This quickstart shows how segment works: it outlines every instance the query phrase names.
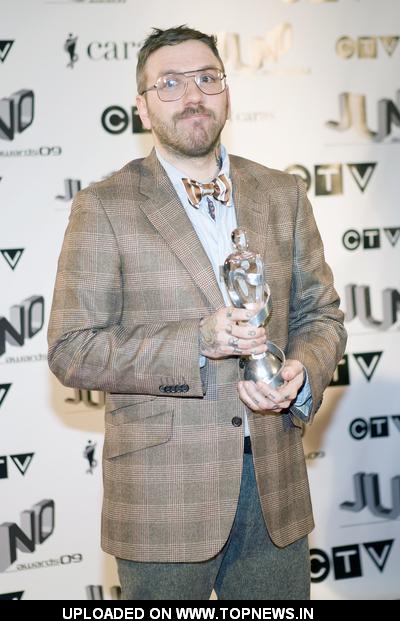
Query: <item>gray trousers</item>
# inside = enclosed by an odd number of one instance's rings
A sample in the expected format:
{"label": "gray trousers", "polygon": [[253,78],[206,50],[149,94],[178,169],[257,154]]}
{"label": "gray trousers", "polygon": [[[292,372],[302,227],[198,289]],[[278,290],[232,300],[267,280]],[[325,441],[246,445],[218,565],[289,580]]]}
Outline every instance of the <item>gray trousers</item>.
{"label": "gray trousers", "polygon": [[194,563],[152,563],[131,561],[117,558],[123,600],[208,600],[214,588],[219,600],[308,600],[310,587],[310,562],[307,537],[301,539],[283,549],[276,547],[271,541],[266,528],[260,505],[255,478],[252,455],[244,454],[243,472],[238,507],[230,535],[226,544],[218,555],[206,561]]}

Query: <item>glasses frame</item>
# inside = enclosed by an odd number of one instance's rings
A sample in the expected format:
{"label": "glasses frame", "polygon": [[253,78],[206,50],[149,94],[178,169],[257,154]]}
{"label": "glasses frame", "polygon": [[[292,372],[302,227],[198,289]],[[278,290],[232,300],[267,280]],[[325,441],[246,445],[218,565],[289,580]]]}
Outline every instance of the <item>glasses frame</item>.
{"label": "glasses frame", "polygon": [[[206,95],[212,96],[220,94],[225,91],[227,86],[226,81],[226,74],[220,69],[216,67],[205,67],[207,68],[183,72],[170,72],[160,76],[157,80],[155,84],[139,93],[140,97],[147,92],[154,90],[156,90],[159,98],[163,103],[167,103],[180,100],[186,94],[189,79],[193,78],[197,86],[202,93]],[[159,81],[169,75],[185,76],[185,85],[183,93],[175,99],[171,99],[165,100],[161,98],[158,85]],[[216,71],[220,74],[220,79],[223,84],[222,90],[217,93],[205,93],[200,86],[199,82],[201,74],[211,69]]]}

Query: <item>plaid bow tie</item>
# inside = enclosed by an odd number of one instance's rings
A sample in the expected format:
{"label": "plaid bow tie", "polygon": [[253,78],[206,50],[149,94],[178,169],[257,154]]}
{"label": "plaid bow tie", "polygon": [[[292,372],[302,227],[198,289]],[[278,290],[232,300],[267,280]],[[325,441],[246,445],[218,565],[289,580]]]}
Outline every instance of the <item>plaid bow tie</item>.
{"label": "plaid bow tie", "polygon": [[204,196],[212,196],[219,201],[229,206],[231,205],[232,187],[231,181],[226,175],[220,174],[219,176],[209,183],[200,183],[194,180],[187,178],[182,179],[188,196],[189,202],[196,208],[198,208],[201,201]]}

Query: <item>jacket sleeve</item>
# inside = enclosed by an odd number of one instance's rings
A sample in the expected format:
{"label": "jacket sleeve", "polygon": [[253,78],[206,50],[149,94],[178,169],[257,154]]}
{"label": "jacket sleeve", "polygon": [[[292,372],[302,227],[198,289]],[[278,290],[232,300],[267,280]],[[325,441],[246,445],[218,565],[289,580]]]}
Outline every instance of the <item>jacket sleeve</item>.
{"label": "jacket sleeve", "polygon": [[48,333],[49,350],[48,357],[50,369],[65,386],[110,392],[163,395],[165,386],[173,387],[174,396],[202,397],[205,391],[202,382],[199,364],[198,319],[165,322],[148,320],[134,325],[123,319],[124,295],[124,283],[118,242],[110,221],[95,191],[90,188],[81,192],[75,197],[59,260]]}
{"label": "jacket sleeve", "polygon": [[[312,395],[312,408],[306,420],[310,422],[321,404],[323,392],[330,382],[336,367],[344,353],[347,336],[343,323],[344,316],[339,307],[340,299],[334,287],[332,272],[325,260],[322,242],[303,181],[296,177],[298,195],[294,247],[293,270],[290,301],[289,322],[289,337],[286,355],[290,358],[298,359],[307,369]],[[294,407],[293,413],[304,419]]]}

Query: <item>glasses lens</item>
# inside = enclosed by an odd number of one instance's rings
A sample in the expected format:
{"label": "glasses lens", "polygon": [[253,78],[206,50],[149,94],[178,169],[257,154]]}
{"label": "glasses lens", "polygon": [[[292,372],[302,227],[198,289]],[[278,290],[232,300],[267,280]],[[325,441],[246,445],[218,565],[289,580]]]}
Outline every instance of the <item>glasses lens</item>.
{"label": "glasses lens", "polygon": [[221,93],[225,88],[225,76],[218,70],[209,69],[207,71],[201,72],[196,75],[195,79],[198,86],[203,93],[212,95]]}
{"label": "glasses lens", "polygon": [[158,95],[162,101],[173,101],[178,99],[182,97],[184,93],[185,89],[185,77],[177,74],[168,74],[159,78],[156,83]]}

